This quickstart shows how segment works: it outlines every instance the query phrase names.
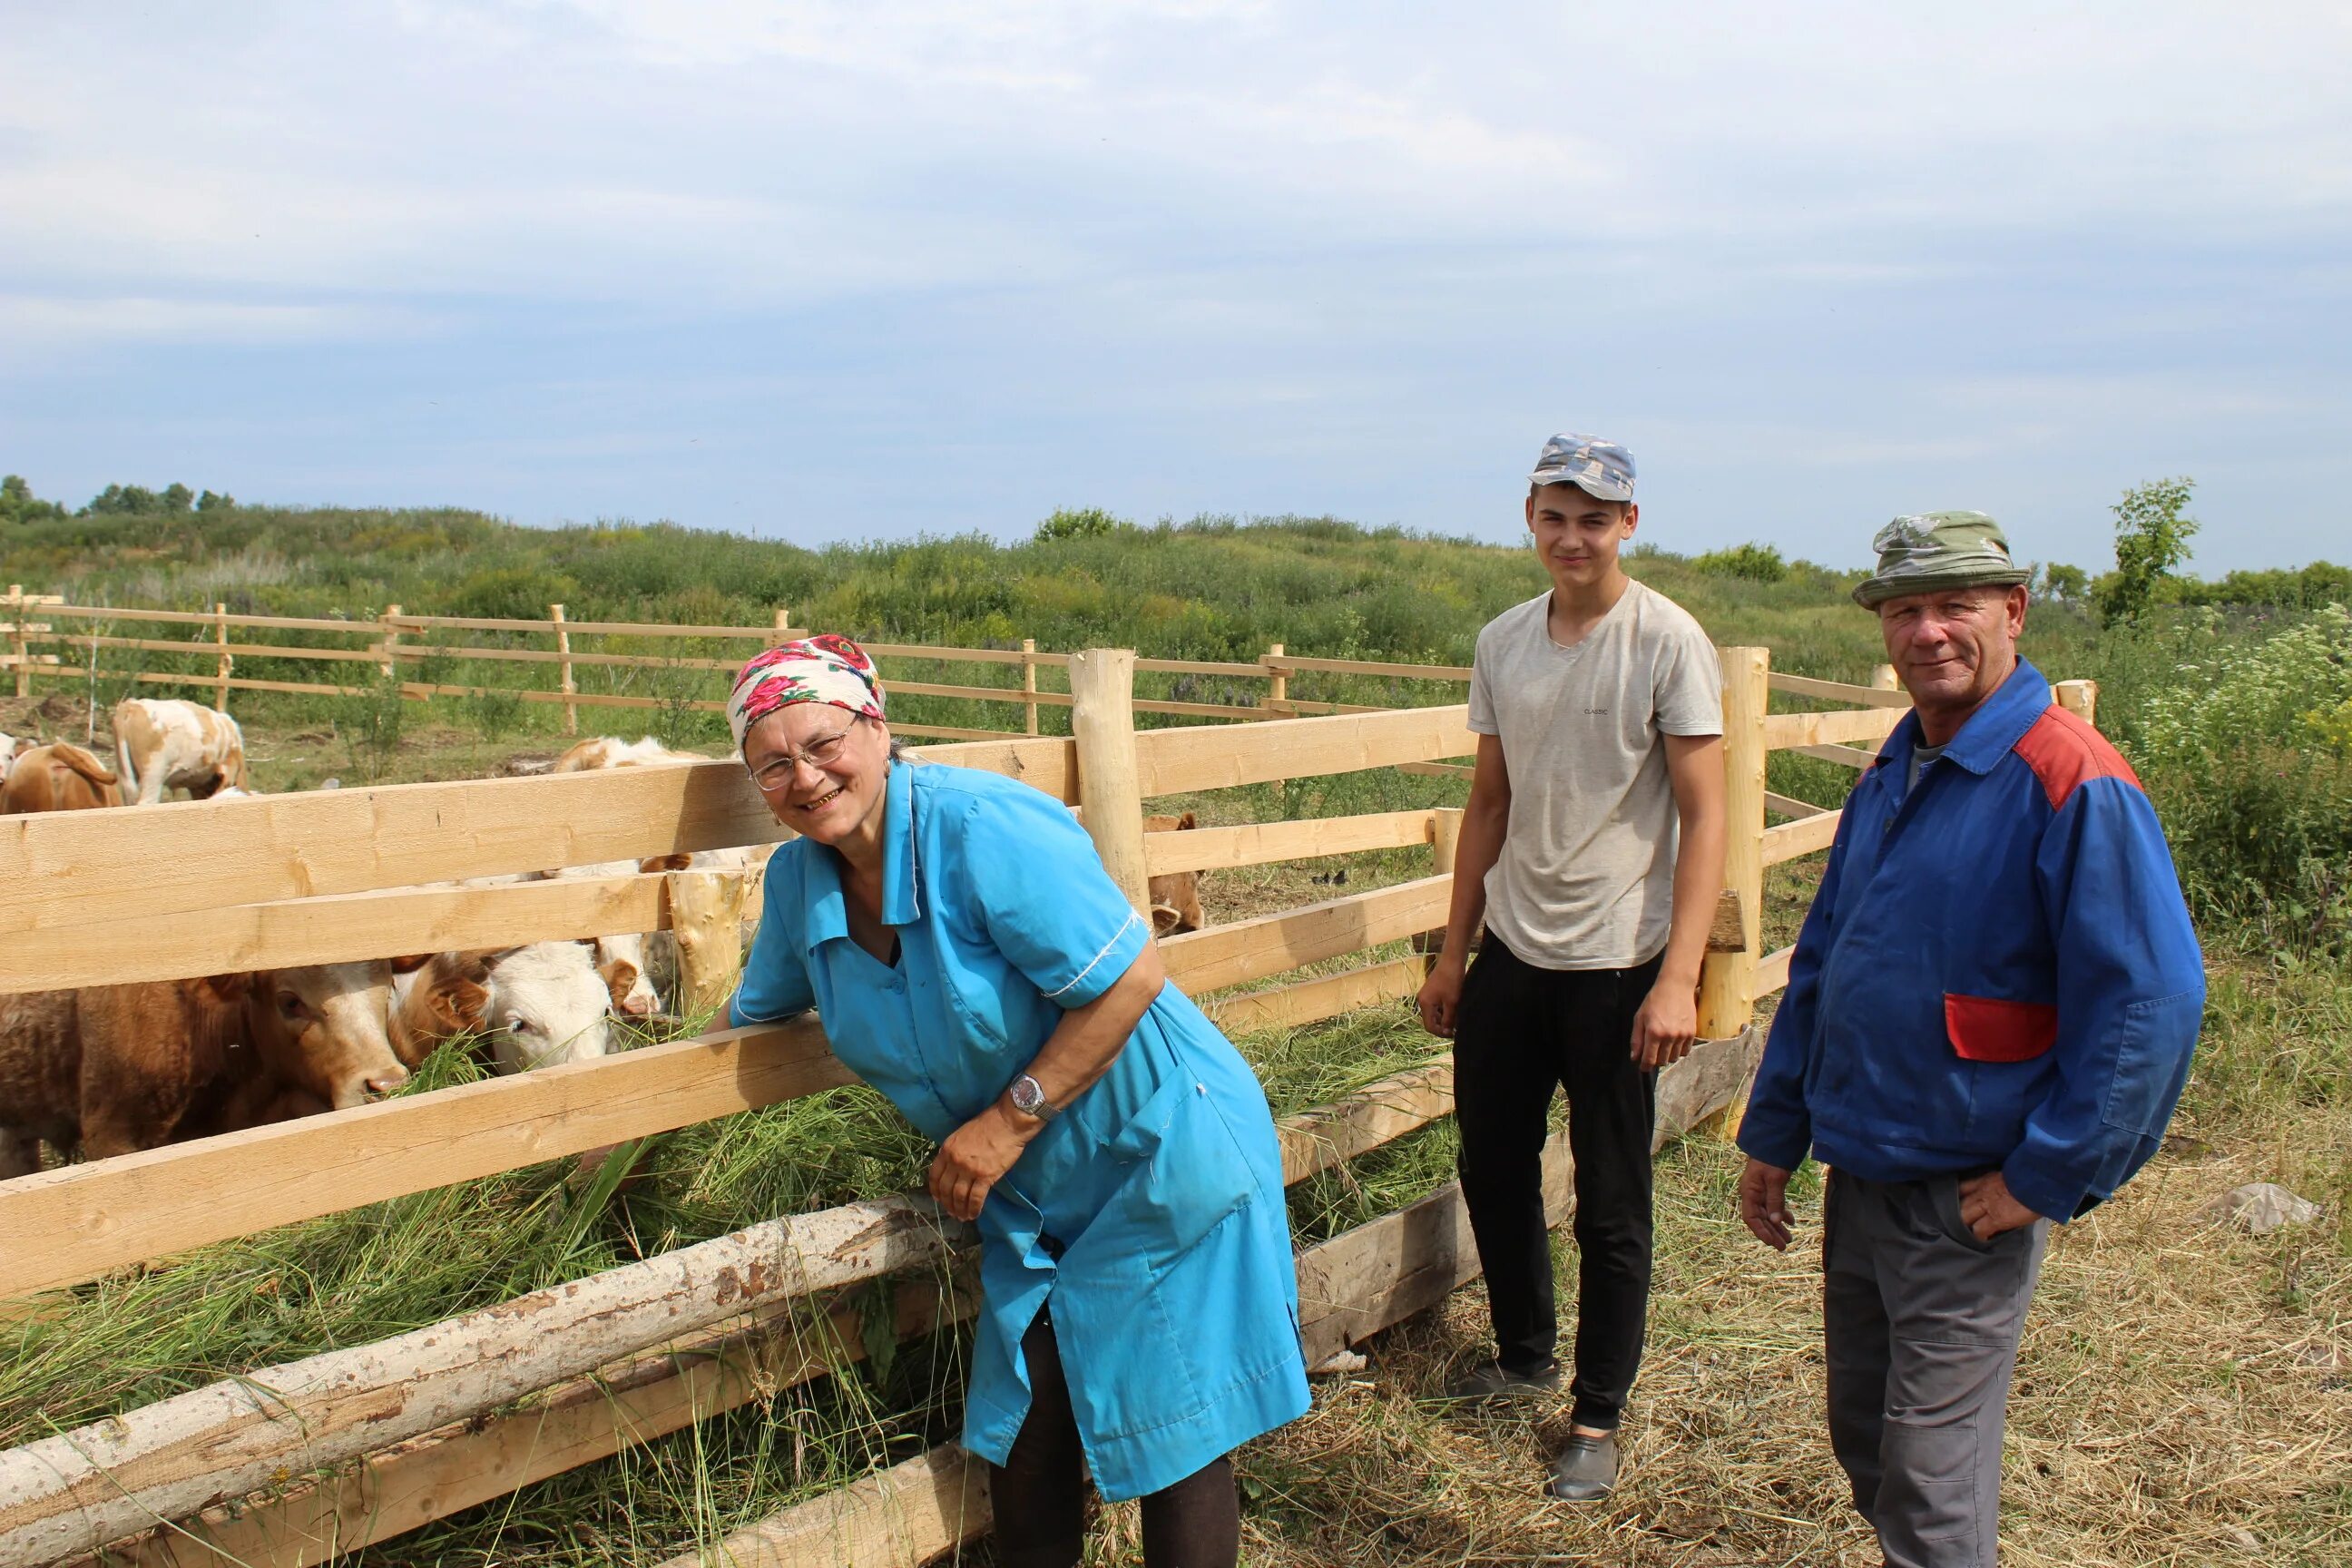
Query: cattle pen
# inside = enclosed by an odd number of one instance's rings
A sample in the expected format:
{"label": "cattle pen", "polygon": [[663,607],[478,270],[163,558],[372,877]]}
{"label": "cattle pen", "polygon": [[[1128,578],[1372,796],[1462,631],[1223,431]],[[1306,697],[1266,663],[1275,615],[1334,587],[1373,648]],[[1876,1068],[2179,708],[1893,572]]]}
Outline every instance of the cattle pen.
{"label": "cattle pen", "polygon": [[[0,1452],[0,1568],[88,1560],[149,1564],[323,1563],[851,1364],[968,1314],[970,1234],[918,1197],[891,1197],[793,1214],[381,1340],[262,1367]],[[358,789],[0,820],[2,990],[18,992],[659,929],[680,931],[685,983],[709,998],[730,981],[757,873],[671,871],[459,889],[429,882],[777,841],[782,835],[735,763]],[[813,1096],[850,1082],[815,1019],[731,1030],[0,1182],[0,1301],[70,1289],[199,1247]],[[1426,845],[1427,876],[1162,941],[1167,972],[1232,1033],[1300,1025],[1412,994],[1448,908],[1455,813],[1443,807],[1144,834],[1147,799],[1376,769],[1457,770],[1475,744],[1460,705],[1347,712],[1138,731],[1135,656],[1100,649],[1066,656],[1072,732],[938,743],[921,755],[1013,775],[1076,808],[1114,878],[1140,904],[1148,876]],[[1772,674],[1764,648],[1723,648],[1731,832],[1726,897],[1702,977],[1700,1047],[1660,1083],[1660,1138],[1724,1119],[1755,1062],[1754,1005],[1787,983],[1789,951],[1760,952],[1764,869],[1828,847],[1839,814],[1766,790],[1767,753],[1795,749],[1851,763],[1903,716],[1899,692]],[[921,1564],[987,1530],[983,1468],[942,1445],[712,1539],[642,1542],[645,1563]],[[1298,1251],[1302,1331],[1312,1364],[1434,1304],[1478,1271],[1458,1193],[1451,1187]],[[1451,1063],[1440,1055],[1281,1123],[1286,1181],[1336,1168],[1450,1113]],[[880,1341],[844,1292],[879,1280],[892,1294]],[[1566,1155],[1554,1141],[1546,1188],[1555,1224],[1570,1206]],[[1815,706],[1810,712],[1769,712],[1775,689]],[[2087,683],[2066,683],[2060,700],[2087,712]]]}

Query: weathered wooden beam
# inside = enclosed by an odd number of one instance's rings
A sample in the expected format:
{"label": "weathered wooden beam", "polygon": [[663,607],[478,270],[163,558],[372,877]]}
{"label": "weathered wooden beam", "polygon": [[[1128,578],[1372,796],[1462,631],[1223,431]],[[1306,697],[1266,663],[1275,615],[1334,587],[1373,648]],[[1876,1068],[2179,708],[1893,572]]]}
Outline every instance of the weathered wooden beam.
{"label": "weathered wooden beam", "polygon": [[1868,768],[1875,763],[1878,753],[1874,751],[1841,744],[1803,745],[1786,748],[1799,754],[1860,770]]}
{"label": "weathered wooden beam", "polygon": [[1768,750],[1882,739],[1893,731],[1908,709],[1889,707],[1811,713],[1768,715],[1764,721],[1765,744]]}
{"label": "weathered wooden beam", "polygon": [[1191,869],[1217,869],[1429,843],[1434,813],[1427,809],[1147,834],[1145,840],[1146,868],[1152,877]]}
{"label": "weathered wooden beam", "polygon": [[1217,997],[1199,1005],[1224,1032],[1237,1037],[1274,1028],[1293,1027],[1367,1006],[1416,994],[1425,976],[1425,962],[1416,956],[1357,967],[1337,973],[1256,992]]}
{"label": "weathered wooden beam", "polygon": [[1219,726],[1149,731],[1138,736],[1142,795],[1152,796],[1361,770],[1472,753],[1476,744],[1466,724],[1466,706],[1451,706],[1312,719],[1275,720],[1254,725],[1243,735]]}
{"label": "weathered wooden beam", "polygon": [[1766,829],[1761,837],[1762,864],[1769,867],[1832,847],[1842,816],[1838,811],[1807,816]]}
{"label": "weathered wooden beam", "polygon": [[1769,678],[1771,689],[1860,706],[1906,709],[1912,705],[1908,694],[1897,689],[1838,682],[1774,672]]}
{"label": "weathered wooden beam", "polygon": [[1822,806],[1793,797],[1768,791],[1765,796],[1766,806],[1769,811],[1786,816],[1801,818],[1819,815],[1838,808]]}
{"label": "weathered wooden beam", "polygon": [[1160,944],[1171,977],[1190,991],[1211,991],[1407,937],[1444,921],[1453,879],[1443,876],[1423,879],[1272,916],[1216,927],[1169,939]]}

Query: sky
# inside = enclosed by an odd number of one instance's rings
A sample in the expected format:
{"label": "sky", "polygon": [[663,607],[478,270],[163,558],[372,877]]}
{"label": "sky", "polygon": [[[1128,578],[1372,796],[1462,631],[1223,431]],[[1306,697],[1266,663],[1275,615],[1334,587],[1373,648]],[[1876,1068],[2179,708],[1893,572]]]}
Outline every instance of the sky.
{"label": "sky", "polygon": [[0,3],[0,466],[72,502],[112,482],[206,487],[254,501],[477,506],[530,523],[656,518],[810,542],[972,531],[1021,538],[1055,507],[1100,506],[1135,519],[1302,512],[1501,541],[1520,536],[1526,473],[1550,431],[1598,432],[1633,450],[1648,542],[1689,552],[1754,539],[1835,566],[1862,563],[1874,528],[1901,511],[1974,506],[2002,520],[2021,557],[2106,566],[2115,500],[2146,479],[2193,476],[2201,572],[2352,556],[2352,11],[2339,4],[1422,5],[1203,0],[751,4],[750,0],[128,4]]}

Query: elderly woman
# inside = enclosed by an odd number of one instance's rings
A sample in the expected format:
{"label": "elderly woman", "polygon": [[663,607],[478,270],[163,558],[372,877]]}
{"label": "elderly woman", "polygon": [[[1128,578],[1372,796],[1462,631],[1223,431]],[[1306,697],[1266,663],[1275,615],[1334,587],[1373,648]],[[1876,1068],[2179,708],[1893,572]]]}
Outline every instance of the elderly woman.
{"label": "elderly woman", "polygon": [[1083,1545],[1082,1459],[1105,1499],[1140,1498],[1147,1564],[1206,1568],[1236,1561],[1240,1521],[1229,1450],[1308,1408],[1277,1142],[1264,1094],[1238,1052],[1164,976],[1148,921],[1129,907],[1066,808],[1034,788],[1002,775],[897,757],[872,661],[848,639],[824,636],[769,649],[745,666],[730,697],[730,723],[746,764],[777,821],[799,833],[770,859],[761,923],[730,1015],[736,1024],[778,1020],[816,1006],[838,1056],[940,1144],[929,1184],[941,1206],[981,1230],[982,1293],[962,1442],[991,1464],[998,1560],[1009,1568],[1067,1568]]}

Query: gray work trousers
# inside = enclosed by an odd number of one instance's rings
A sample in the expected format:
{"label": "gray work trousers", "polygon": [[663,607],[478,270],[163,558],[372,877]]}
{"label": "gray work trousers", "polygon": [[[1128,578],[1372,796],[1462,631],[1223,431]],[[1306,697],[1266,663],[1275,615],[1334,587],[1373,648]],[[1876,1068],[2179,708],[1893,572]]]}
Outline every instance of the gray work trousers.
{"label": "gray work trousers", "polygon": [[2028,1300],[2037,1280],[2050,1223],[2045,1219],[1980,1244],[1960,1220],[1958,1176],[1890,1184],[1864,1181],[1840,1170],[1831,1176],[1823,1219],[1824,1307],[1829,1422],[1833,1451],[1851,1480],[1855,1508],[1876,1530],[1888,1568],[1993,1568],[1996,1552],[2005,1404]]}

